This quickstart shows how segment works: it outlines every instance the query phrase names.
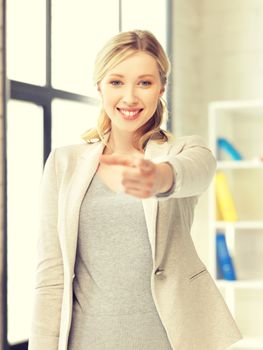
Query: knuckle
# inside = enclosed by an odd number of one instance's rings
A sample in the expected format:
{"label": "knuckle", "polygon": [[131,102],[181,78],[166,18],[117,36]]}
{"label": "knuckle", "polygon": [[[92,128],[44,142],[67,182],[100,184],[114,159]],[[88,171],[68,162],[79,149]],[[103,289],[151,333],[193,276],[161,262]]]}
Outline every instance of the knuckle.
{"label": "knuckle", "polygon": [[122,175],[122,179],[123,179],[127,178],[128,174],[129,174],[127,170],[123,170]]}
{"label": "knuckle", "polygon": [[151,191],[147,190],[146,189],[143,193],[144,197],[149,197],[151,195]]}
{"label": "knuckle", "polygon": [[154,187],[154,182],[152,181],[150,182],[148,182],[148,187],[147,185],[149,191],[150,190]]}
{"label": "knuckle", "polygon": [[139,162],[139,166],[144,167],[142,166],[147,166],[147,161],[144,159],[140,159]]}

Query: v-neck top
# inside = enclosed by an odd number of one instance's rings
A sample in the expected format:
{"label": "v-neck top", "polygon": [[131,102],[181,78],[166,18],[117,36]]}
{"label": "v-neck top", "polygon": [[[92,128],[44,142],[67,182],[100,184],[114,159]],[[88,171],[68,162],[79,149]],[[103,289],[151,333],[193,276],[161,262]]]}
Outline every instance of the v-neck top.
{"label": "v-neck top", "polygon": [[83,199],[80,210],[78,240],[75,267],[75,277],[73,285],[73,311],[68,350],[172,350],[152,297],[151,290],[152,255],[142,203],[142,200],[121,192],[115,192],[110,189],[97,174],[95,174]]}

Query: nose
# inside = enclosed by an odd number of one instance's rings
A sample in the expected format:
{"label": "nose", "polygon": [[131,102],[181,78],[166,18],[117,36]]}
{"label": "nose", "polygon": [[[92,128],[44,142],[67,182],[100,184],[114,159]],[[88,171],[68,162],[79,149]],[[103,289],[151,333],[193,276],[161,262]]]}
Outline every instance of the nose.
{"label": "nose", "polygon": [[123,102],[127,105],[131,106],[132,105],[136,105],[138,103],[138,99],[136,95],[133,87],[127,87],[127,89],[125,89],[125,93],[123,97]]}

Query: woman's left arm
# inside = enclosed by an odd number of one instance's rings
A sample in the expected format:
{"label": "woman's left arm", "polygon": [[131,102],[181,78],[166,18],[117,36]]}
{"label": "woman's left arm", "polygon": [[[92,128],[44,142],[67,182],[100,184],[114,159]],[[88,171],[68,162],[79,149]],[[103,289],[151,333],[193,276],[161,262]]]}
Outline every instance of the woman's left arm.
{"label": "woman's left arm", "polygon": [[110,165],[120,165],[124,166],[122,184],[126,193],[139,198],[148,198],[154,196],[161,200],[165,200],[173,197],[177,198],[194,196],[199,195],[207,189],[215,172],[216,166],[216,161],[210,150],[206,146],[203,140],[197,135],[182,138],[171,146],[168,154],[151,160],[147,159],[138,159],[132,156],[112,155],[105,155],[101,156],[100,161]]}
{"label": "woman's left arm", "polygon": [[180,142],[176,143],[172,146],[168,155],[153,160],[159,164],[168,163],[173,171],[174,185],[165,193],[160,193],[155,195],[161,199],[167,199],[172,197],[179,198],[201,195],[208,187],[215,173],[216,167],[216,160],[211,151],[206,145],[202,138],[197,135],[182,137]]}

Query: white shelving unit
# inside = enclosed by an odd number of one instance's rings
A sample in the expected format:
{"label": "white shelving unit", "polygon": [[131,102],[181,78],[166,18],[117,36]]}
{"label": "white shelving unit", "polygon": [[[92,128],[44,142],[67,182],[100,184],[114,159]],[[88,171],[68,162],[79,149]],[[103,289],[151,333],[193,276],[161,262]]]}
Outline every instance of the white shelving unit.
{"label": "white shelving unit", "polygon": [[[234,350],[240,349],[247,350],[263,350],[263,100],[252,100],[248,101],[221,101],[209,103],[209,129],[210,147],[217,158],[217,171],[223,171],[226,176],[237,211],[238,221],[232,222],[220,221],[217,217],[215,186],[215,179],[210,187],[209,196],[209,248],[209,268],[239,327],[244,338],[229,349]],[[237,277],[237,281],[230,281],[218,279],[216,257],[216,232],[224,232],[230,253],[232,257]],[[217,149],[217,140],[220,136],[230,141],[245,159],[239,160],[232,160],[226,152]]]}

